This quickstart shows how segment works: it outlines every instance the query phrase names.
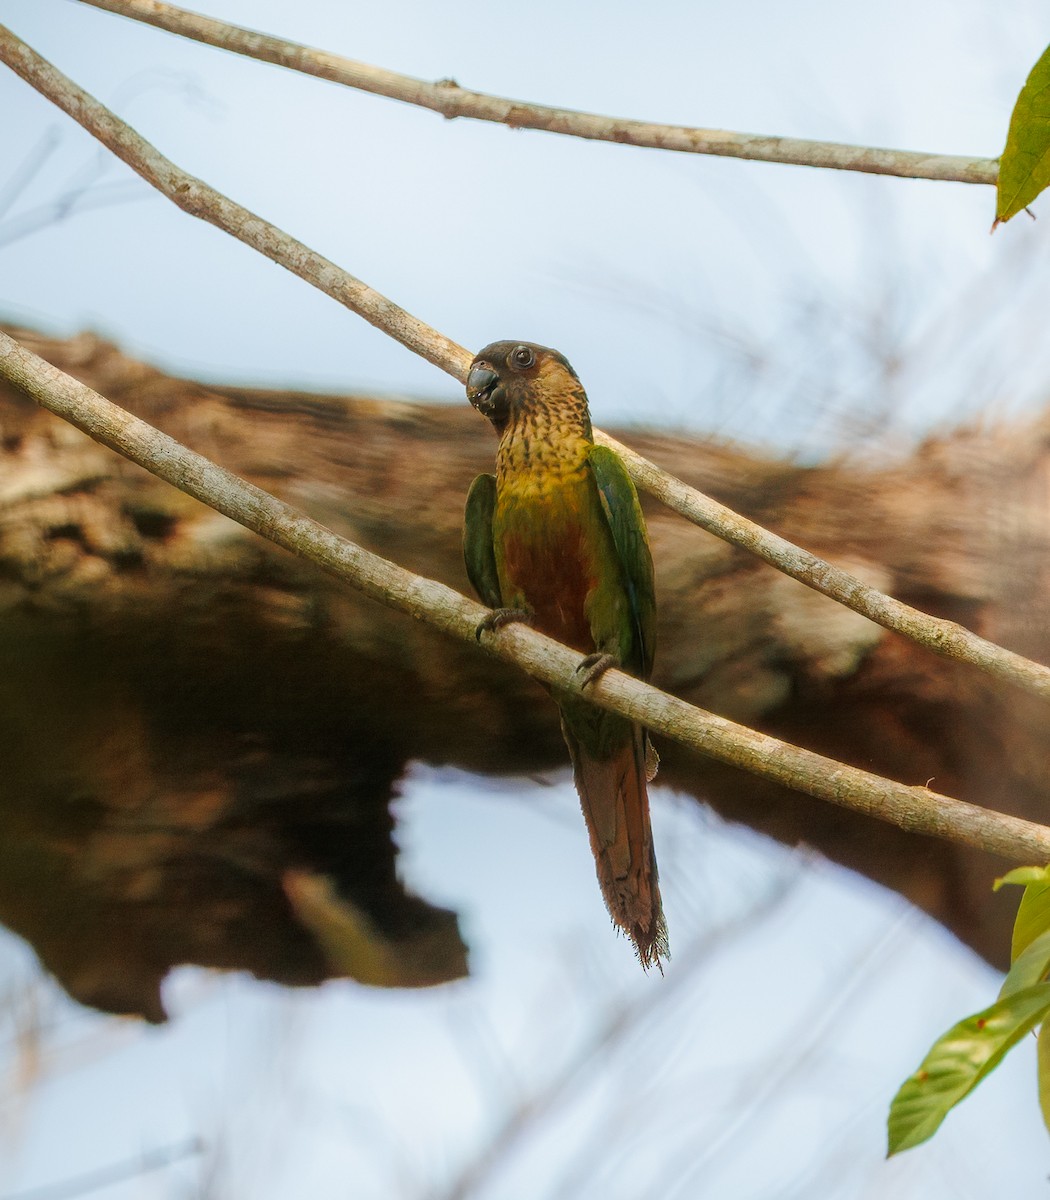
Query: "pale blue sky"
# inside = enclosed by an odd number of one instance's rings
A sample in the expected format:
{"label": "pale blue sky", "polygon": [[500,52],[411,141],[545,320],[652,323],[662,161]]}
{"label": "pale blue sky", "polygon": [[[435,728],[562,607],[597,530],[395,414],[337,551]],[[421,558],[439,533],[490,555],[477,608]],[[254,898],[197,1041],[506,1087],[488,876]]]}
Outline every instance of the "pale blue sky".
{"label": "pale blue sky", "polygon": [[[459,907],[474,949],[475,979],[443,992],[392,996],[336,984],[309,995],[184,972],[167,995],[177,1020],[158,1032],[69,1011],[45,1044],[44,1083],[0,1096],[0,1198],[198,1134],[222,1143],[235,1196],[437,1197],[518,1093],[546,1077],[624,995],[651,994],[654,1012],[619,1050],[603,1058],[476,1196],[684,1197],[977,1197],[1044,1194],[1050,1161],[1035,1106],[1033,1057],[1024,1046],[928,1147],[885,1165],[882,1121],[892,1091],[943,1027],[994,997],[995,974],[896,899],[829,866],[802,862],[657,790],[654,816],[676,959],[666,981],[645,978],[608,928],[571,785],[500,787],[417,768],[402,803],[406,877],[432,899]],[[130,120],[170,157],[329,256],[468,347],[515,336],[557,344],[581,372],[599,422],[665,423],[759,439],[806,455],[849,444],[850,430],[913,429],[1046,396],[1047,212],[988,236],[994,201],[989,189],[863,177],[584,143],[440,117],[204,49],[64,0],[0,0],[0,19]],[[1048,37],[1042,5],[890,0],[878,6],[805,2],[535,3],[399,0],[366,6],[334,0],[199,0],[199,10],[406,72],[539,101],[658,120],[948,152],[997,154],[1013,97]],[[285,272],[133,183],[138,199],[0,246],[0,315],[67,332],[91,326],[162,367],[221,380],[463,399],[452,381]],[[0,158],[12,171],[54,129],[58,148],[6,220],[51,199],[96,157],[94,143],[14,77],[0,72]],[[720,948],[661,1004],[693,938],[704,938],[786,874],[801,877],[774,915]],[[185,1166],[103,1193],[108,1200],[177,1195]],[[13,939],[4,951],[14,973],[33,969]],[[106,181],[127,180],[125,168],[107,163]]]}
{"label": "pale blue sky", "polygon": [[[62,0],[1,0],[0,15],[82,84],[119,108],[168,155],[342,264],[469,348],[507,335],[557,343],[581,372],[599,420],[654,421],[783,437],[829,384],[842,402],[867,405],[873,369],[863,330],[882,312],[920,379],[896,381],[909,407],[921,391],[923,418],[965,410],[976,379],[997,396],[1019,322],[981,323],[952,345],[959,297],[988,291],[1011,257],[1040,255],[1046,239],[1018,226],[987,237],[994,202],[989,189],[667,154],[458,121],[255,64]],[[595,110],[713,126],[959,153],[997,154],[1013,96],[1043,44],[1037,3],[1014,4],[1010,20],[978,3],[894,0],[882,5],[665,3],[647,6],[540,1],[527,9],[489,3],[349,5],[323,1],[226,0],[205,11],[424,77],[452,76],[468,86]],[[3,248],[0,301],[6,311],[71,329],[90,325],[171,368],[224,379],[459,396],[442,374],[259,255],[181,213],[140,184],[141,202],[83,216],[63,227]],[[22,205],[50,197],[95,151],[93,141],[11,75],[0,76],[5,158],[17,164],[49,127],[61,131],[61,146]],[[831,312],[826,331],[807,307],[816,299]],[[126,179],[131,172],[113,163],[106,179]]]}

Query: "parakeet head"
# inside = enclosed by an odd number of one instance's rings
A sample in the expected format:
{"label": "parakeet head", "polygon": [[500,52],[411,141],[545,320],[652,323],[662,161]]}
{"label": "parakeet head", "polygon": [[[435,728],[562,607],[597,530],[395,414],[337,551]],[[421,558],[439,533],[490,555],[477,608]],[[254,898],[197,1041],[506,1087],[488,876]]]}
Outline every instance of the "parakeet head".
{"label": "parakeet head", "polygon": [[518,415],[572,398],[573,408],[582,405],[586,414],[586,398],[577,376],[564,356],[554,349],[535,344],[508,340],[491,343],[478,353],[471,366],[466,385],[467,396],[473,406],[490,420],[500,434]]}

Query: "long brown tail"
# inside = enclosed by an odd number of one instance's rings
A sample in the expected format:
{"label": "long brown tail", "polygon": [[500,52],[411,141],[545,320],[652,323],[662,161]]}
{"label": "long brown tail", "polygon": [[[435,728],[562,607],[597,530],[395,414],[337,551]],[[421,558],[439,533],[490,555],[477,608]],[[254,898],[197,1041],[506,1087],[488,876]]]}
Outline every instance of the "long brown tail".
{"label": "long brown tail", "polygon": [[606,905],[614,923],[632,939],[643,968],[660,967],[661,959],[669,958],[667,930],[662,908],[650,820],[646,782],[655,775],[656,756],[651,750],[647,756],[647,736],[640,726],[633,726],[632,739],[608,758],[598,758],[585,749],[563,721],[563,732],[573,761],[575,782],[588,830],[598,878]]}

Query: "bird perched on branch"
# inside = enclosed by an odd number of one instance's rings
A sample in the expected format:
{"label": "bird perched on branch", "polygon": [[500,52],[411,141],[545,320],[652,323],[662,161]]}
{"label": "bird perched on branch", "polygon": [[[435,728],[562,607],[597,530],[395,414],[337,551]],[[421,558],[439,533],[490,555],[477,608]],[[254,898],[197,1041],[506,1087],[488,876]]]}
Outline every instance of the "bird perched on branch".
{"label": "bird perched on branch", "polygon": [[491,612],[478,633],[519,619],[587,656],[580,667],[580,689],[554,689],[604,899],[614,923],[630,937],[645,969],[669,955],[652,840],[647,789],[658,761],[642,726],[588,703],[581,692],[605,670],[614,665],[647,680],[651,672],[655,639],[655,606],[652,562],[642,513],[634,485],[616,453],[594,443],[586,394],[572,367],[558,351],[528,343],[501,341],[487,346],[474,358],[467,381],[468,400],[493,424],[500,438],[495,475],[480,474],[471,485],[465,512],[464,554],[469,580]]}

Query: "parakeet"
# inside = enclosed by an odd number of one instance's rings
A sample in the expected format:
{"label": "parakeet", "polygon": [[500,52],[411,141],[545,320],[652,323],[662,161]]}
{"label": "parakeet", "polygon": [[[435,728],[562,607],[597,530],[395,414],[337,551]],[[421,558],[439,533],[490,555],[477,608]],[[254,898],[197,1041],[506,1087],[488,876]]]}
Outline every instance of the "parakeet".
{"label": "parakeet", "polygon": [[[655,605],[652,561],[642,512],[632,480],[615,452],[594,443],[586,393],[567,359],[555,350],[524,342],[502,341],[489,344],[474,358],[467,381],[467,398],[493,425],[499,437],[495,476],[482,474],[473,481],[465,507],[464,556],[469,579],[484,603],[494,610],[481,627],[494,628],[513,620],[527,620],[538,630],[588,655],[582,667],[584,686],[612,664],[646,680],[651,672],[655,641]],[[577,690],[554,689],[604,899],[614,923],[630,937],[645,969],[669,956],[651,829],[647,788],[658,761],[642,726],[590,704]]]}

